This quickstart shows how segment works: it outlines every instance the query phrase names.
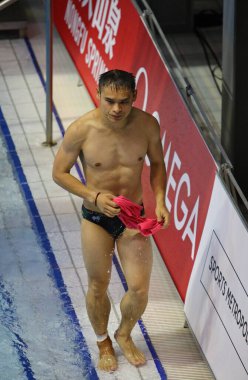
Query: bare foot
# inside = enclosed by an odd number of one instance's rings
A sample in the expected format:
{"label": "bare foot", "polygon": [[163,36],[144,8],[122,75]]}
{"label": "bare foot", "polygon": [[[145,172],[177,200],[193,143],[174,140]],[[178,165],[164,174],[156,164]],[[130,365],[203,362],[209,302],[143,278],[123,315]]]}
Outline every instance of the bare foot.
{"label": "bare foot", "polygon": [[129,362],[135,366],[137,366],[145,364],[146,360],[145,356],[135,345],[131,337],[132,336],[127,337],[120,335],[117,330],[114,335],[116,340],[120,347],[124,355]]}
{"label": "bare foot", "polygon": [[112,342],[110,338],[108,337],[102,342],[97,342],[97,343],[99,350],[99,357],[98,368],[101,370],[109,372],[114,371],[117,369],[117,361],[114,350],[112,346]]}

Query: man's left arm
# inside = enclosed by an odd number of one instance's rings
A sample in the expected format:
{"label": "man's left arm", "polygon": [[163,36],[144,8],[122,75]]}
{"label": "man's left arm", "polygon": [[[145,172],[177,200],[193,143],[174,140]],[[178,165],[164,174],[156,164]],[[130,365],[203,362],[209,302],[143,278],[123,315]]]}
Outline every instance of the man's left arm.
{"label": "man's left arm", "polygon": [[165,165],[164,163],[163,150],[160,137],[160,128],[158,123],[156,119],[152,117],[152,124],[154,125],[149,126],[149,141],[147,154],[150,161],[150,181],[152,189],[153,190],[156,202],[156,206],[155,211],[158,221],[164,220],[164,227],[168,227],[170,220],[170,215],[168,210],[165,204],[165,195],[167,178]]}

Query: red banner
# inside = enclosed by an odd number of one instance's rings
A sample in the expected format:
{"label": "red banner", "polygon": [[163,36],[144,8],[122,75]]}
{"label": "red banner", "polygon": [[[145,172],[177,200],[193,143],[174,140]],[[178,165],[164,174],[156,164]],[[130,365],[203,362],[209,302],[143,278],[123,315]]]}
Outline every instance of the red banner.
{"label": "red banner", "polygon": [[[97,104],[96,90],[99,74],[110,69],[123,69],[131,72],[136,76],[138,95],[135,105],[140,108],[152,114],[160,121],[163,146],[168,178],[166,202],[171,214],[171,225],[168,230],[163,230],[155,235],[155,241],[183,300],[184,300],[191,272],[201,237],[212,190],[216,168],[214,161],[209,152],[181,97],[146,28],[130,0],[54,0],[54,6],[55,24],[73,60],[93,99]],[[144,187],[144,202],[149,215],[153,215],[154,201],[149,184],[149,164],[147,159],[143,177]]]}

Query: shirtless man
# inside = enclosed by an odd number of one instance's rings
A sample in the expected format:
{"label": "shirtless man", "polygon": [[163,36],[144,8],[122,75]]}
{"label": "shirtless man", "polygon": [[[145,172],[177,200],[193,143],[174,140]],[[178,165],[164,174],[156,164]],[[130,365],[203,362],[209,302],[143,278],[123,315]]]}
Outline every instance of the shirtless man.
{"label": "shirtless man", "polygon": [[[169,213],[165,205],[166,176],[158,122],[153,116],[132,106],[136,96],[135,79],[133,75],[124,71],[113,70],[100,75],[98,91],[99,107],[89,112],[71,124],[67,130],[54,162],[53,179],[60,186],[83,199],[82,215],[82,242],[83,254],[88,277],[88,291],[86,299],[86,305],[89,318],[96,335],[99,352],[98,368],[107,371],[117,370],[117,361],[108,332],[108,321],[111,307],[107,292],[111,275],[112,259],[115,243],[128,286],[128,290],[121,301],[120,307],[122,318],[120,324],[114,336],[127,360],[135,366],[143,365],[146,360],[144,355],[135,345],[131,337],[131,331],[143,313],[147,305],[149,284],[152,265],[152,253],[150,241],[139,233],[126,229],[118,217],[120,209],[112,199],[120,194],[134,202],[142,204],[141,174],[145,156],[148,155],[150,162],[150,180],[156,202],[156,214],[158,222],[162,220],[165,228],[169,223]],[[86,179],[86,186],[70,174],[70,170],[80,155]]]}

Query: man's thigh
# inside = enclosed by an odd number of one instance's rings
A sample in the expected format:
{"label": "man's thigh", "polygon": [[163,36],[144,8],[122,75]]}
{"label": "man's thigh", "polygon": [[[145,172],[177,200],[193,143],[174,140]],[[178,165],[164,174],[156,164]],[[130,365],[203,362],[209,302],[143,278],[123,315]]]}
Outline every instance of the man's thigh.
{"label": "man's thigh", "polygon": [[85,265],[88,275],[90,279],[96,279],[104,281],[110,278],[111,269],[112,265],[112,260],[114,248],[114,239],[101,227],[87,220],[83,219],[81,225],[82,251]]}
{"label": "man's thigh", "polygon": [[133,234],[131,230],[126,230],[123,234],[117,241],[117,247],[118,253],[124,272],[129,288],[132,287],[135,289],[141,289],[148,290],[152,266],[152,250],[150,238],[144,237],[139,233]]}

